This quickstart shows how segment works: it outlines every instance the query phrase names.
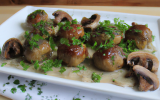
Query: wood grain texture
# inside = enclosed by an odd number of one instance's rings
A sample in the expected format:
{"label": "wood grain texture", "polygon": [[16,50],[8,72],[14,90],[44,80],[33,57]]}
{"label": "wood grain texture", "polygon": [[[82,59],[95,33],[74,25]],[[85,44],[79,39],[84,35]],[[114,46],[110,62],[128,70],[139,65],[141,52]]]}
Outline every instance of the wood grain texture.
{"label": "wood grain texture", "polygon": [[13,100],[11,99],[10,99],[1,95],[0,96],[0,100]]}
{"label": "wood grain texture", "polygon": [[[105,11],[120,12],[127,13],[138,14],[149,15],[160,16],[160,7],[125,7],[115,6],[117,7],[113,6],[65,6],[49,5],[38,5],[36,6],[43,7],[59,8],[63,8],[78,9],[83,9],[94,10]],[[24,7],[26,6],[0,6],[0,24],[1,24],[15,13]],[[12,100],[7,98],[6,98],[0,95],[0,100]]]}
{"label": "wood grain texture", "polygon": [[160,8],[160,0],[0,0],[0,5],[81,5],[96,6],[152,6],[157,7],[159,6]]}

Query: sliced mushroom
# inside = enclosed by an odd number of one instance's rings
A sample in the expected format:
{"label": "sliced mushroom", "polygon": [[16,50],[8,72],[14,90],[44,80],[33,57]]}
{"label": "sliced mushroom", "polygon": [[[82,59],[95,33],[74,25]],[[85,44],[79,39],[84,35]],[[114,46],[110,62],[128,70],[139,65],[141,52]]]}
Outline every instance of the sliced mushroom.
{"label": "sliced mushroom", "polygon": [[63,45],[59,45],[58,48],[57,53],[58,59],[64,60],[62,61],[67,64],[67,66],[71,67],[72,66],[76,67],[78,65],[82,62],[84,61],[84,60],[88,55],[88,51],[85,45],[83,43],[83,47],[77,45],[73,45],[69,46],[62,44]]}
{"label": "sliced mushroom", "polygon": [[124,64],[124,60],[122,60],[126,57],[124,56],[125,54],[122,49],[122,48],[116,45],[116,46],[113,47],[105,50],[101,50],[101,49],[95,52],[93,56],[93,60],[96,68],[97,66],[97,68],[102,70],[105,71],[112,71],[122,68],[122,67]]}
{"label": "sliced mushroom", "polygon": [[63,11],[59,10],[56,11],[51,15],[55,16],[54,23],[57,24],[62,21],[63,21],[67,20],[71,22],[73,20],[71,16],[67,13]]}
{"label": "sliced mushroom", "polygon": [[138,77],[139,79],[139,90],[141,91],[156,90],[159,86],[159,80],[156,74],[155,74],[151,72],[147,69],[142,66],[138,65],[135,65],[133,68],[133,70]]}
{"label": "sliced mushroom", "polygon": [[144,66],[144,67],[153,72],[157,72],[159,66],[159,62],[157,57],[154,55],[150,53],[141,51],[136,51],[138,52],[133,52],[129,54],[127,60],[127,64],[132,65],[130,66],[139,65]]}
{"label": "sliced mushroom", "polygon": [[34,24],[35,24],[41,21],[41,20],[46,21],[48,19],[48,15],[44,10],[38,9],[40,10],[35,10],[35,11],[28,15],[27,19],[27,23],[31,25]]}
{"label": "sliced mushroom", "polygon": [[23,55],[23,48],[21,43],[20,40],[19,40],[15,38],[11,38],[5,42],[2,49],[2,57],[6,59],[14,58],[19,57]]}
{"label": "sliced mushroom", "polygon": [[90,28],[92,30],[96,28],[97,28],[100,18],[100,15],[98,14],[94,14],[89,18],[83,17],[81,21],[82,26],[85,28]]}
{"label": "sliced mushroom", "polygon": [[125,40],[135,40],[136,44],[139,49],[144,49],[146,45],[150,43],[151,41],[152,43],[152,31],[147,27],[145,26],[147,25],[140,25],[132,24],[133,26],[129,28],[130,29],[126,31],[125,36]]}

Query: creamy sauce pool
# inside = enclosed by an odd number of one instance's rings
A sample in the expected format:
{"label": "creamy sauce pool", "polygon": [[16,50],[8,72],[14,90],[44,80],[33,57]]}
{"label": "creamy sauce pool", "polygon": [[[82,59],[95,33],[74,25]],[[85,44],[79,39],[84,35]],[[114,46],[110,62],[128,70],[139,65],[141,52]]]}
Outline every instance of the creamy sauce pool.
{"label": "creamy sauce pool", "polygon": [[[79,65],[84,65],[87,69],[86,71],[82,70],[81,71],[77,73],[73,73],[74,70],[78,70],[80,68],[72,67],[65,67],[66,69],[66,71],[61,74],[60,71],[59,73],[60,68],[57,68],[53,67],[52,70],[54,71],[49,71],[48,70],[47,75],[52,76],[68,79],[72,80],[76,80],[79,81],[92,83],[93,82],[91,78],[92,73],[95,72],[98,74],[101,74],[101,78],[100,83],[109,83],[114,84],[120,86],[126,86],[133,87],[135,83],[135,82],[134,78],[130,77],[132,78],[126,78],[124,77],[127,72],[127,70],[122,68],[122,69],[117,70],[113,72],[107,72],[101,71],[95,68],[93,64],[93,61],[91,59],[87,59],[82,63]],[[6,67],[13,67],[18,69],[23,70],[23,68],[20,64],[20,61],[22,60],[19,59],[5,60],[1,58],[0,61],[1,65],[3,63],[7,63]],[[45,74],[39,69],[37,70],[35,69],[33,64],[29,64],[30,66],[27,71],[38,73]],[[113,79],[115,80],[113,83]]]}

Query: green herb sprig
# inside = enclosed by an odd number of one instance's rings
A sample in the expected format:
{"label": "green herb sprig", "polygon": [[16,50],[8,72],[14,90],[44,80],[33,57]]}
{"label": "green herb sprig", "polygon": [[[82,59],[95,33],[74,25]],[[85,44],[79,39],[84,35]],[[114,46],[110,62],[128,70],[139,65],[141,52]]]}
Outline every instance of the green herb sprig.
{"label": "green herb sprig", "polygon": [[21,60],[20,64],[23,68],[23,70],[27,70],[30,66],[26,64],[22,61]]}
{"label": "green herb sprig", "polygon": [[99,83],[101,79],[101,76],[94,72],[93,72],[91,77],[93,81]]}
{"label": "green herb sprig", "polygon": [[61,74],[66,71],[66,68],[65,67],[61,67],[61,69],[59,71]]}

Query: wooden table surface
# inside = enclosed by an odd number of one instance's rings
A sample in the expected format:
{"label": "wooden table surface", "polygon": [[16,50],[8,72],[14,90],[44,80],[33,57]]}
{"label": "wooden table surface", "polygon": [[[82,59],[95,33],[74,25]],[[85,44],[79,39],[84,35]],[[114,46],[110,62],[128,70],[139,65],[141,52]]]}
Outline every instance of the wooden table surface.
{"label": "wooden table surface", "polygon": [[[117,7],[113,6],[63,6],[47,5],[39,5],[39,7],[44,7],[59,8],[64,8],[79,9],[97,10],[105,11],[120,12],[129,13],[138,14],[149,15],[160,16],[160,7],[125,7],[115,6]],[[26,6],[0,6],[0,24],[1,24],[15,13],[24,7]],[[8,99],[4,97],[3,98],[0,94],[0,100],[11,100],[9,99]]]}

